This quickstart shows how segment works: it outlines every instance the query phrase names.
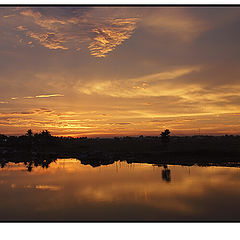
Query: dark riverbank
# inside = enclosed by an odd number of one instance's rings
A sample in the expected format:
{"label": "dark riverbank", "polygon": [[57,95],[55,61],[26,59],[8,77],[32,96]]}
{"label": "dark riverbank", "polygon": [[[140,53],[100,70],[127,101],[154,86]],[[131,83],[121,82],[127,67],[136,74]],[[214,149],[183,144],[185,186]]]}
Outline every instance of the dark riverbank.
{"label": "dark riverbank", "polygon": [[111,164],[118,160],[125,161],[129,163],[145,163],[161,165],[167,164],[176,165],[185,165],[190,166],[196,164],[200,166],[240,166],[240,136],[203,136],[181,137],[170,137],[167,142],[160,137],[126,137],[109,139],[93,138],[75,138],[53,137],[48,131],[44,131],[40,134],[19,136],[20,137],[9,137],[2,135],[0,137],[0,161],[3,168],[7,162],[23,162],[30,166],[36,166],[40,165],[46,167],[58,158],[75,158],[80,160],[84,164],[89,164],[94,167]]}

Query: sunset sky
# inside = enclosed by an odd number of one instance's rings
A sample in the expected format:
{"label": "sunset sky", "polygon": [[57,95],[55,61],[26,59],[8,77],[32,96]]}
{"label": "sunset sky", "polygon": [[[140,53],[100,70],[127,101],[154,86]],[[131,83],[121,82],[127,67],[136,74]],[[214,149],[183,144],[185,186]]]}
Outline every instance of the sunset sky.
{"label": "sunset sky", "polygon": [[47,128],[53,135],[64,136],[89,136],[87,137],[126,135],[132,136],[145,135],[159,135],[166,127],[175,135],[209,134],[213,135],[226,134],[240,134],[240,7],[91,7],[8,7],[0,6],[0,27],[1,31],[0,44],[0,133],[10,135],[24,134],[30,127],[35,133]]}

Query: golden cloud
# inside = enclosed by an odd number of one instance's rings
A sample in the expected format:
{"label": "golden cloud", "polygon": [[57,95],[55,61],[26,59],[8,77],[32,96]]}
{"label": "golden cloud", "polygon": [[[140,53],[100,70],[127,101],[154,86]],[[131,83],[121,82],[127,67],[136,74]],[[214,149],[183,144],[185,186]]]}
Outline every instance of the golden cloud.
{"label": "golden cloud", "polygon": [[65,41],[63,37],[58,34],[57,34],[53,32],[45,33],[41,33],[27,32],[27,36],[28,36],[34,39],[39,41],[41,45],[42,45],[47,48],[52,49],[60,49],[67,50],[68,48],[63,46],[62,43],[66,42]]}
{"label": "golden cloud", "polygon": [[96,35],[93,40],[90,44],[88,48],[89,48],[91,55],[98,57],[105,57],[107,53],[112,51],[125,40],[130,38],[134,31],[136,27],[137,18],[128,18],[126,19],[115,19],[107,22],[109,26],[105,26],[98,28],[93,29],[93,31]]}
{"label": "golden cloud", "polygon": [[26,29],[28,28],[24,28],[26,27],[19,25],[21,26],[17,26],[16,29],[22,31],[28,30]]}
{"label": "golden cloud", "polygon": [[46,17],[42,15],[39,11],[32,11],[31,9],[27,9],[22,11],[21,10],[20,14],[27,17],[32,17],[34,19],[35,23],[39,25],[44,28],[49,29],[49,30],[54,28],[55,26],[53,25],[58,24],[65,24],[65,21],[52,17]]}
{"label": "golden cloud", "polygon": [[[34,29],[26,32],[26,36],[38,41],[43,46],[50,49],[60,49],[65,50],[70,49],[81,50],[81,44],[87,43],[91,55],[97,57],[105,57],[107,53],[112,51],[119,45],[131,37],[136,27],[137,18],[133,17],[129,18],[125,17],[111,17],[109,16],[96,18],[88,15],[81,17],[69,17],[63,20],[57,18],[46,16],[35,10],[27,9],[20,12],[21,16],[32,18],[35,25],[39,27],[38,32]],[[18,26],[17,29],[24,32],[27,28],[22,26]]]}
{"label": "golden cloud", "polygon": [[[61,94],[44,94],[46,95],[41,95],[31,96],[27,96],[23,97],[23,99],[27,99],[42,98],[57,97],[62,97],[65,95]],[[15,97],[10,99],[15,100],[19,98],[17,97]]]}
{"label": "golden cloud", "polygon": [[34,187],[33,188],[42,190],[57,191],[61,190],[61,186],[53,185],[37,185]]}
{"label": "golden cloud", "polygon": [[47,95],[38,95],[34,97],[39,98],[43,98],[56,97],[62,97],[65,95],[61,94],[49,94]]}
{"label": "golden cloud", "polygon": [[[107,80],[105,81],[99,81],[88,83],[84,85],[81,83],[76,86],[79,91],[89,95],[94,94],[105,95],[115,97],[124,97],[131,98],[145,96],[170,96],[168,95],[177,96],[181,96],[185,94],[188,90],[178,86],[173,86],[171,81],[177,78],[188,74],[201,69],[198,65],[193,67],[188,67],[176,69],[170,71],[151,74],[136,78],[125,79],[123,80],[119,79],[116,81]],[[192,84],[191,88],[200,90],[197,84]]]}

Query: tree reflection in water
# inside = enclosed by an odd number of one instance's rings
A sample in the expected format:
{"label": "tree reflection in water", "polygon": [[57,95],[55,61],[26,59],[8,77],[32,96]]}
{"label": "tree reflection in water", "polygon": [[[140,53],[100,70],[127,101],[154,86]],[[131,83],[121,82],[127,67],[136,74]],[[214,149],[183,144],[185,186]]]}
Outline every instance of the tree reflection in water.
{"label": "tree reflection in water", "polygon": [[159,163],[157,164],[153,164],[153,166],[162,167],[163,167],[162,174],[162,180],[167,182],[171,182],[171,171],[168,167],[167,164]]}
{"label": "tree reflection in water", "polygon": [[17,159],[0,160],[1,168],[2,168],[6,167],[8,163],[24,163],[25,166],[27,171],[30,172],[32,171],[33,167],[37,167],[40,166],[47,169],[51,163],[56,161],[58,159],[54,158],[46,158],[44,159],[41,158],[37,159],[30,159],[32,160],[21,159],[15,160]]}
{"label": "tree reflection in water", "polygon": [[1,163],[1,168],[5,168],[4,167],[6,164],[5,160],[2,160]]}
{"label": "tree reflection in water", "polygon": [[162,170],[162,179],[167,182],[170,182],[171,180],[171,173],[170,168],[169,170],[167,165],[162,166],[165,168]]}
{"label": "tree reflection in water", "polygon": [[[31,172],[34,167],[36,167],[40,166],[47,169],[51,163],[56,161],[57,159],[58,158],[45,157],[43,158],[34,158],[28,160],[24,159],[7,159],[9,160],[4,159],[0,160],[1,168],[3,168],[8,165],[7,164],[8,162],[19,163],[24,163],[28,172]],[[114,163],[116,161],[112,160],[100,160],[96,161],[90,160],[79,160],[81,164],[88,165],[89,165],[93,167],[98,167],[102,165],[110,165]],[[162,177],[163,181],[170,182],[171,182],[171,172],[167,165],[168,164],[153,164],[153,166],[163,167],[162,173]]]}

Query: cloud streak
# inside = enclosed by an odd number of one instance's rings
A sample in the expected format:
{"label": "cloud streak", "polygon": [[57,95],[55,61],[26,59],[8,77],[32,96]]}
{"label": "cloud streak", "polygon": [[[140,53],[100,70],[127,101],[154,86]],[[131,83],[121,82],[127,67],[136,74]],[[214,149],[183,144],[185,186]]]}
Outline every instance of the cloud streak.
{"label": "cloud streak", "polygon": [[61,94],[48,94],[46,95],[38,95],[34,97],[39,98],[43,98],[56,97],[62,97],[65,95]]}
{"label": "cloud streak", "polygon": [[[25,96],[21,98],[23,99],[38,99],[45,98],[60,97],[64,97],[64,95],[62,94],[42,94],[44,95],[29,96]],[[9,99],[9,101],[0,101],[0,104],[5,104],[9,103],[10,100],[13,101],[20,100],[22,99],[19,97],[13,97]]]}
{"label": "cloud streak", "polygon": [[[44,98],[59,97],[64,97],[64,95],[62,94],[44,94],[46,95],[42,95],[30,96],[26,96],[22,98],[25,99],[29,99],[40,98]],[[20,98],[18,97],[13,97],[15,98],[11,98],[11,100],[15,100]]]}

